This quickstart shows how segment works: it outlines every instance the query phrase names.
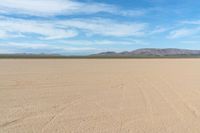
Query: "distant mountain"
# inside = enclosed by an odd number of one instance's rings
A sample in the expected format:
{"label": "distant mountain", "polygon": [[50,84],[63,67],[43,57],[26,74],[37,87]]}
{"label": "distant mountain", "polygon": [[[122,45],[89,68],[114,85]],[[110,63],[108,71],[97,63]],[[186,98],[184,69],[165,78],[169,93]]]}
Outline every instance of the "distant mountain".
{"label": "distant mountain", "polygon": [[99,53],[92,56],[174,56],[179,55],[177,56],[186,55],[200,55],[200,50],[195,50],[179,49],[172,48],[160,49],[150,48],[147,48],[143,49],[139,49],[132,51],[127,51],[116,53],[118,52],[107,52]]}
{"label": "distant mountain", "polygon": [[175,57],[182,58],[191,58],[195,57],[200,58],[200,50],[196,50],[180,49],[170,48],[162,49],[150,48],[146,48],[144,49],[138,49],[133,51],[115,52],[110,51],[108,52],[104,52],[96,54],[83,56],[80,55],[76,56],[72,55],[72,56],[63,55],[55,54],[29,54],[25,53],[15,54],[0,54],[0,59],[3,58],[154,58],[161,57],[166,58],[164,57],[177,58]]}
{"label": "distant mountain", "polygon": [[61,55],[57,54],[33,54],[21,53],[17,53],[15,54],[0,54],[0,58],[58,58],[63,57]]}

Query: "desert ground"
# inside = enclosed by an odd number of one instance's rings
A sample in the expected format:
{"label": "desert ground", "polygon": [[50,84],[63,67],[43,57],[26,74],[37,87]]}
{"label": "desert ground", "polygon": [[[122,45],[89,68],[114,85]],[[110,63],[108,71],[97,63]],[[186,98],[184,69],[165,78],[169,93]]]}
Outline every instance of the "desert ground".
{"label": "desert ground", "polygon": [[200,133],[200,59],[15,59],[0,59],[0,133]]}

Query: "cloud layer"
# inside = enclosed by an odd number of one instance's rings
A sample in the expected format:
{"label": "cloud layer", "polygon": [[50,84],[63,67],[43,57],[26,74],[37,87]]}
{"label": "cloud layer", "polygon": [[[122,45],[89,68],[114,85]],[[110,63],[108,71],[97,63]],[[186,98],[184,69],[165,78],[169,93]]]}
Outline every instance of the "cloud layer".
{"label": "cloud layer", "polygon": [[19,37],[31,37],[34,35],[38,35],[37,38],[42,40],[42,39],[46,40],[55,39],[65,39],[74,37],[79,36],[80,32],[85,33],[82,35],[87,35],[94,36],[92,35],[109,36],[117,37],[134,36],[140,36],[144,34],[144,32],[146,25],[145,23],[131,23],[114,21],[109,19],[96,18],[92,19],[71,19],[59,21],[50,21],[30,20],[16,19],[12,18],[2,17],[0,19],[0,37],[3,38],[8,37],[6,38]]}
{"label": "cloud layer", "polygon": [[22,0],[18,1],[14,0],[1,0],[0,5],[0,13],[3,14],[20,14],[36,16],[41,16],[46,17],[50,16],[65,15],[84,14],[91,14],[103,12],[105,13],[116,14],[124,16],[138,16],[142,15],[146,12],[142,10],[121,10],[120,7],[108,4],[93,2],[80,2],[72,0]]}
{"label": "cloud layer", "polygon": [[[144,3],[143,7],[137,7],[135,1],[130,2],[127,7],[127,3],[122,2],[116,6],[112,0],[109,4],[104,0],[101,2],[95,2],[95,0],[84,1],[78,0],[1,0],[0,5],[0,52],[44,52],[73,53],[73,51],[87,52],[109,50],[119,50],[117,51],[130,50],[145,47],[144,45],[148,45],[148,47],[174,47],[180,45],[185,45],[189,43],[193,45],[198,43],[198,37],[200,34],[200,20],[196,19],[191,19],[191,17],[182,17],[181,20],[176,16],[180,15],[184,16],[183,11],[176,8],[169,10],[172,8],[156,7],[151,6],[147,8]],[[177,45],[173,45],[175,41]]]}

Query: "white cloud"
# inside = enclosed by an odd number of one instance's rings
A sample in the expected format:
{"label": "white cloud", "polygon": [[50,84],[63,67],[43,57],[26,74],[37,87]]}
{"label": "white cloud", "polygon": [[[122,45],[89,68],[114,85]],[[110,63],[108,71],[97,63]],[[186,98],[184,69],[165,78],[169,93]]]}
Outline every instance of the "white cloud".
{"label": "white cloud", "polygon": [[46,44],[38,43],[35,44],[29,43],[30,44],[26,43],[21,43],[12,42],[8,43],[0,43],[0,46],[12,47],[19,48],[29,48],[33,49],[46,48],[50,45]]}
{"label": "white cloud", "polygon": [[1,11],[9,13],[23,14],[39,16],[43,16],[47,15],[48,16],[62,14],[70,14],[78,12],[92,13],[96,12],[113,10],[112,9],[112,7],[107,5],[99,4],[91,4],[90,6],[84,3],[72,1],[70,0],[1,0],[0,5],[0,7]]}
{"label": "white cloud", "polygon": [[147,24],[143,23],[125,22],[121,22],[108,19],[97,18],[91,19],[93,18],[81,19],[71,19],[59,21],[59,20],[55,21],[51,20],[52,21],[31,20],[17,19],[4,17],[0,17],[0,38],[24,37],[29,37],[35,34],[40,36],[39,37],[35,36],[34,38],[42,40],[64,39],[75,37],[79,35],[80,34],[93,36],[94,35],[106,36],[121,37],[126,37],[141,36],[145,34],[145,29],[147,25]]}
{"label": "white cloud", "polygon": [[144,11],[137,11],[128,10],[128,11],[120,9],[119,7],[112,5],[102,3],[86,2],[80,2],[73,0],[1,0],[0,5],[0,13],[7,14],[22,14],[26,15],[43,16],[48,16],[63,15],[82,14],[92,14],[102,12],[117,14],[125,16],[139,16],[144,14]]}
{"label": "white cloud", "polygon": [[61,41],[61,43],[68,45],[77,45],[84,46],[88,46],[92,45],[90,46],[105,45],[116,45],[114,46],[119,45],[139,45],[137,44],[141,45],[145,45],[148,44],[148,43],[141,40],[136,40],[132,39],[128,40],[108,40],[104,39],[102,40],[69,40]]}
{"label": "white cloud", "polygon": [[[14,42],[10,42],[8,43],[0,43],[0,47],[4,47],[11,48],[13,47],[15,50],[20,49],[22,50],[25,49],[39,50],[44,49],[48,51],[48,50],[52,50],[59,51],[59,50],[67,52],[80,51],[85,51],[96,50],[96,48],[90,47],[75,47],[63,45],[56,45],[45,43],[28,43]],[[6,50],[5,48],[4,50]]]}
{"label": "white cloud", "polygon": [[59,47],[57,48],[63,50],[67,52],[78,51],[95,51],[98,49],[91,47],[63,47],[59,48]]}
{"label": "white cloud", "polygon": [[118,12],[119,15],[133,17],[138,16],[142,16],[146,14],[147,11],[143,10],[124,10],[126,11],[120,10],[122,11],[117,11],[113,12],[113,14],[116,13],[117,14]]}
{"label": "white cloud", "polygon": [[74,30],[69,29],[65,29],[57,28],[54,24],[49,22],[35,21],[31,21],[19,19],[13,19],[2,17],[0,19],[0,38],[15,37],[23,37],[23,34],[29,34],[27,33],[35,34],[43,36],[43,39],[60,39],[73,37],[77,35],[77,32]]}
{"label": "white cloud", "polygon": [[157,27],[149,33],[152,34],[156,34],[165,32],[169,30],[170,30],[170,28],[162,27],[159,26]]}
{"label": "white cloud", "polygon": [[189,24],[196,25],[200,25],[200,20],[191,21],[185,20],[187,21],[181,21],[182,24]]}
{"label": "white cloud", "polygon": [[4,31],[0,31],[0,38],[6,38],[7,37],[7,33]]}
{"label": "white cloud", "polygon": [[[172,39],[178,38],[189,37],[193,37],[193,38],[198,35],[200,34],[200,20],[196,20],[192,21],[188,20],[183,20],[185,21],[179,21],[179,23],[175,29],[175,27],[170,29],[174,29],[170,31],[168,36],[167,37],[167,38]],[[183,42],[184,44],[184,41]]]}
{"label": "white cloud", "polygon": [[200,33],[200,28],[189,28],[191,29],[187,28],[180,28],[182,29],[178,29],[171,31],[168,37],[168,38],[175,39],[173,38],[178,38],[190,36],[198,33],[199,31]]}
{"label": "white cloud", "polygon": [[98,19],[76,19],[60,21],[58,22],[60,26],[62,26],[79,29],[82,30],[88,34],[88,35],[93,34],[107,36],[123,37],[128,36],[140,36],[145,34],[145,29],[147,25],[148,24],[143,23],[125,22],[120,22],[108,19],[96,18]]}

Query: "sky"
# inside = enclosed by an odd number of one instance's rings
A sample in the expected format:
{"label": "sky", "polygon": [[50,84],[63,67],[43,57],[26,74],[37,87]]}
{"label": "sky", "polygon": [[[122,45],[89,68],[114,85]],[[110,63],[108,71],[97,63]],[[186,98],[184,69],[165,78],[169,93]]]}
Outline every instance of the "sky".
{"label": "sky", "polygon": [[53,54],[76,55],[84,55],[102,52],[105,51],[114,51],[118,52],[125,51],[130,51],[141,48],[172,48],[195,49],[200,49],[200,0],[1,0],[0,5],[0,53],[32,53],[36,54],[40,53]]}

